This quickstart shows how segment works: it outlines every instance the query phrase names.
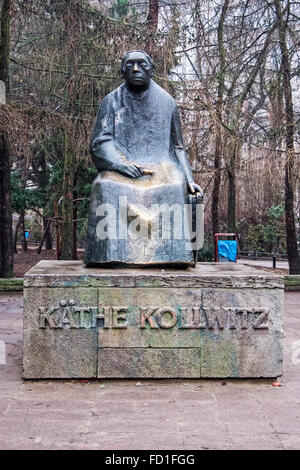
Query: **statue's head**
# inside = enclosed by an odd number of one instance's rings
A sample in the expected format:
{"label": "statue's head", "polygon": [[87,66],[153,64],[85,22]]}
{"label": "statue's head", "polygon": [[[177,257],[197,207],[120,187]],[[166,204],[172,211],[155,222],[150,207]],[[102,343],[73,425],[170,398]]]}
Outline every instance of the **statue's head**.
{"label": "statue's head", "polygon": [[148,54],[143,51],[134,50],[126,53],[122,61],[121,66],[121,71],[122,75],[125,80],[127,87],[133,89],[145,89],[149,87],[150,80],[153,75],[154,71],[154,64],[151,58]]}

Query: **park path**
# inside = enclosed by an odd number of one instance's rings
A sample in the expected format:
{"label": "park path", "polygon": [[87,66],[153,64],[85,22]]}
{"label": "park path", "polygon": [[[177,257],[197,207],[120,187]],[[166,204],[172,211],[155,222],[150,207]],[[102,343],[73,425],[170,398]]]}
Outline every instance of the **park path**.
{"label": "park path", "polygon": [[[160,380],[52,381],[22,381],[22,294],[11,294],[0,293],[0,361],[7,363],[0,366],[0,449],[158,449],[300,449],[300,292],[285,293],[284,373],[280,387],[272,387],[272,380]],[[4,356],[3,343],[7,351]]]}

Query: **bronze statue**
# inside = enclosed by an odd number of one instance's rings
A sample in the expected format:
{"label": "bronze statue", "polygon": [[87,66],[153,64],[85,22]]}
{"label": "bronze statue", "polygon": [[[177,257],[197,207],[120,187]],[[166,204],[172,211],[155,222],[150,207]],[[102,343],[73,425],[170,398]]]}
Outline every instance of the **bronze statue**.
{"label": "bronze statue", "polygon": [[152,80],[154,65],[152,60],[144,51],[129,51],[122,60],[121,69],[125,82],[104,98],[100,106],[91,140],[90,150],[95,165],[99,173],[93,184],[91,199],[84,263],[88,266],[122,265],[126,266],[173,265],[188,266],[194,264],[193,248],[189,241],[191,237],[191,222],[187,220],[188,207],[191,193],[198,201],[202,196],[202,190],[194,181],[187,155],[184,149],[178,108],[174,100],[168,93]]}

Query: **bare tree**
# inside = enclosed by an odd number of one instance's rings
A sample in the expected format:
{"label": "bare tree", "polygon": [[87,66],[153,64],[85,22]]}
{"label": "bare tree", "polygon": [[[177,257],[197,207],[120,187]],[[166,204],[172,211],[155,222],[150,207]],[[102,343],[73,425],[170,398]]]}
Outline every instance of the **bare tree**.
{"label": "bare tree", "polygon": [[216,122],[215,139],[214,178],[214,183],[212,193],[212,202],[211,206],[212,210],[212,214],[213,234],[219,232],[219,196],[221,177],[221,173],[220,168],[221,164],[222,142],[222,124],[221,126],[222,118],[223,98],[225,91],[225,57],[226,57],[224,44],[223,33],[224,23],[229,3],[229,0],[225,0],[223,4],[218,26],[218,42],[219,64],[219,72],[217,76],[218,82],[218,93],[216,107]]}
{"label": "bare tree", "polygon": [[278,22],[278,30],[281,55],[281,65],[282,77],[285,105],[285,139],[286,145],[285,168],[285,210],[286,230],[287,250],[290,274],[300,274],[300,258],[297,245],[297,238],[294,213],[294,175],[295,159],[294,136],[294,129],[295,125],[294,120],[293,104],[291,84],[291,71],[289,51],[287,45],[286,34],[287,36],[287,22],[290,10],[290,0],[287,1],[287,5],[286,20],[284,17],[281,6],[280,0],[274,0],[275,9]]}
{"label": "bare tree", "polygon": [[[8,136],[6,130],[0,129],[0,276],[5,277],[9,277],[13,276],[13,268],[14,264],[13,255],[12,224],[11,186],[10,181],[10,156]],[[10,0],[3,0],[1,6],[0,61],[0,79],[5,83],[7,94],[9,91],[9,62],[10,40]]]}

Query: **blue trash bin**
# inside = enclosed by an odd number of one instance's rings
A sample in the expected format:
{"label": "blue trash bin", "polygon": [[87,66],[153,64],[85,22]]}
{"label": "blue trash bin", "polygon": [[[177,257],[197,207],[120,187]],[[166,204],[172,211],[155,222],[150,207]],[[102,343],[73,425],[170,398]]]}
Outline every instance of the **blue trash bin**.
{"label": "blue trash bin", "polygon": [[221,262],[236,262],[237,256],[237,241],[235,240],[218,240],[218,261]]}

